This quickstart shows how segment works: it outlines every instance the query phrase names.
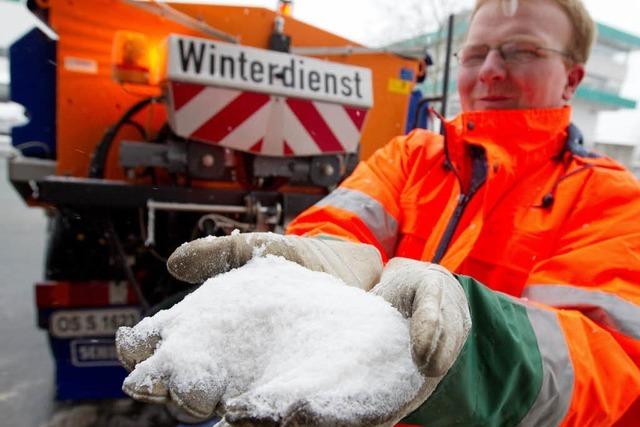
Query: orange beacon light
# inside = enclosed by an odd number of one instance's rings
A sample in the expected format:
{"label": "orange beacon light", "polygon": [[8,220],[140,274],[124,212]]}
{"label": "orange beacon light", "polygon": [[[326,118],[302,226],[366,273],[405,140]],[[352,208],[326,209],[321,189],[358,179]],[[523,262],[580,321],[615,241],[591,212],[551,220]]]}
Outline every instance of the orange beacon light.
{"label": "orange beacon light", "polygon": [[129,31],[117,31],[114,37],[112,55],[112,73],[114,80],[120,83],[150,84],[151,68],[151,53],[147,37],[143,34]]}

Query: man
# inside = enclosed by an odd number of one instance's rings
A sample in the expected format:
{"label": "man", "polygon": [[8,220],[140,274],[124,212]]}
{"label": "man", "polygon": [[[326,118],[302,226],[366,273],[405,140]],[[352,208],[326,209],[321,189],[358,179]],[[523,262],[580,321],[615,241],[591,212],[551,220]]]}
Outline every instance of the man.
{"label": "man", "polygon": [[[587,153],[579,144],[579,131],[570,125],[569,102],[582,79],[595,28],[580,0],[477,0],[466,40],[458,54],[458,84],[463,113],[445,124],[445,138],[420,130],[392,141],[366,161],[332,194],[300,215],[289,226],[288,233],[307,237],[287,237],[287,245],[270,241],[269,236],[232,236],[216,242],[196,241],[176,251],[168,265],[172,273],[186,280],[197,281],[250,258],[251,248],[266,243],[267,249],[314,269],[329,271],[353,285],[369,289],[377,283],[376,258],[366,255],[366,247],[374,246],[388,263],[374,292],[388,300],[411,320],[413,356],[431,386],[412,403],[405,423],[430,426],[461,425],[570,425],[580,426],[637,425],[640,414],[640,188],[638,181],[614,161]],[[352,242],[352,251],[331,240],[320,241],[324,238]]]}

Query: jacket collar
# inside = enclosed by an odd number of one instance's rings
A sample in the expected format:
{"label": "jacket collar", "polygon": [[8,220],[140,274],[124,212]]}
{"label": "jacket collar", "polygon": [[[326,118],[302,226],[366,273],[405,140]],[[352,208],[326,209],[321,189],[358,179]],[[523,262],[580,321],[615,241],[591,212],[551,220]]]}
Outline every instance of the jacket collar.
{"label": "jacket collar", "polygon": [[[461,229],[459,237],[454,239],[441,262],[445,266],[453,271],[457,269],[471,250],[481,233],[486,216],[491,214],[506,192],[511,191],[519,180],[527,176],[542,165],[562,153],[567,135],[571,112],[569,107],[555,109],[509,110],[463,113],[445,124],[445,148],[448,152],[449,161],[460,183],[460,191],[473,196],[473,203],[481,208],[472,210],[474,217],[468,221],[475,226]],[[479,162],[470,158],[479,151],[470,148],[477,145],[484,149],[485,159],[484,175],[481,179],[483,183],[476,194],[471,191],[474,181],[478,181],[477,172],[472,170],[472,165]]]}
{"label": "jacket collar", "polygon": [[463,113],[445,123],[445,144],[451,164],[459,171],[466,169],[469,165],[468,157],[469,145],[482,146],[486,152],[487,160],[492,167],[499,167],[509,174],[518,174],[554,157],[561,153],[567,136],[567,129],[570,123],[571,109],[568,105],[560,108],[519,110],[498,110]]}

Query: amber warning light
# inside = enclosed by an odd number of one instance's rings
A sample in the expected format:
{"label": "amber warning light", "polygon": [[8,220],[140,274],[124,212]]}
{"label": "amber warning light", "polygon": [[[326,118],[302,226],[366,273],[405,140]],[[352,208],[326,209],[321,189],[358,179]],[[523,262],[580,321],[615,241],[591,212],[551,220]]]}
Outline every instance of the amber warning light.
{"label": "amber warning light", "polygon": [[117,31],[114,37],[112,56],[112,72],[114,80],[121,83],[150,84],[153,79],[153,57],[149,42],[147,38],[144,34],[127,31]]}
{"label": "amber warning light", "polygon": [[278,3],[278,13],[283,16],[288,17],[292,15],[292,0],[279,0]]}

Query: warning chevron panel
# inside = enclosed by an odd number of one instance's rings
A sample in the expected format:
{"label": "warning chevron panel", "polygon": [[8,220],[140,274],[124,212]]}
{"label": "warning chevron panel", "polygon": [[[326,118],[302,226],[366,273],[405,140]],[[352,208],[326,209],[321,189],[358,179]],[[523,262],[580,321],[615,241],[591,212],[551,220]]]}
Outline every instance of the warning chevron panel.
{"label": "warning chevron panel", "polygon": [[357,149],[367,109],[306,99],[293,98],[190,83],[171,82],[169,86],[171,103],[169,116],[173,131],[180,136],[238,150],[273,156],[303,156],[336,153],[355,153]]}

